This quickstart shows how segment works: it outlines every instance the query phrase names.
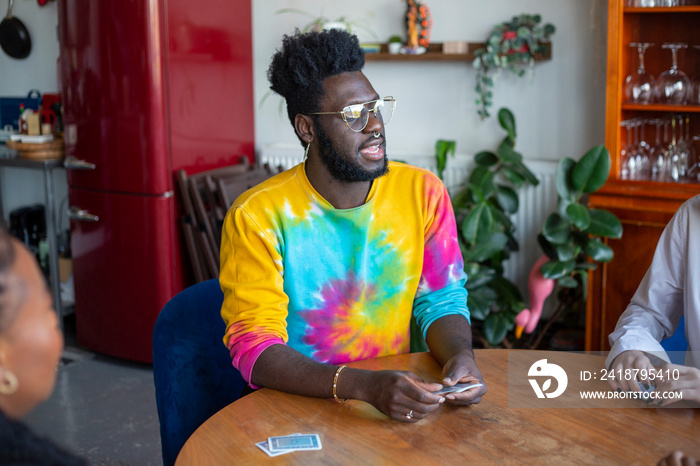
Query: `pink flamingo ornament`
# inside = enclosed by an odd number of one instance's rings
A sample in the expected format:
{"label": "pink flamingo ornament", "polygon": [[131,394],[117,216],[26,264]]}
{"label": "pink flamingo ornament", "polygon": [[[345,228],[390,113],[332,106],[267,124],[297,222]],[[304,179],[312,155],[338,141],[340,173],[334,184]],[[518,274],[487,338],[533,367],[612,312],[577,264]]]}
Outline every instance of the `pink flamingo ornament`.
{"label": "pink flamingo ornament", "polygon": [[540,271],[541,266],[548,262],[549,258],[543,254],[536,262],[529,273],[528,280],[528,287],[530,298],[530,309],[524,309],[516,316],[515,321],[516,326],[515,331],[516,338],[519,339],[523,332],[529,334],[533,332],[541,316],[543,305],[545,300],[552,292],[555,284],[555,280],[545,278]]}

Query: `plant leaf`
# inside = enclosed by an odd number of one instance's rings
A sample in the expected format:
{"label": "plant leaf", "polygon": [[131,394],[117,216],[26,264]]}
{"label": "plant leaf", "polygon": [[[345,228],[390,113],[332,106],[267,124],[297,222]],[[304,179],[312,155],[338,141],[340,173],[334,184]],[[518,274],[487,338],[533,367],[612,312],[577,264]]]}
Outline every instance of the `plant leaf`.
{"label": "plant leaf", "polygon": [[585,245],[584,249],[587,254],[595,261],[600,262],[610,262],[613,258],[614,254],[612,249],[597,238],[589,238]]}
{"label": "plant leaf", "polygon": [[500,313],[492,313],[487,316],[484,322],[484,335],[490,345],[496,346],[500,344],[506,336],[508,329],[508,323],[507,316],[504,316]]}
{"label": "plant leaf", "polygon": [[570,238],[570,225],[569,221],[557,213],[553,213],[548,216],[545,222],[542,233],[547,240],[555,244],[563,244]]}
{"label": "plant leaf", "polygon": [[527,182],[536,187],[539,183],[539,180],[537,178],[522,161],[520,161],[513,164],[513,168],[517,170],[523,177]]}
{"label": "plant leaf", "polygon": [[515,140],[516,138],[516,127],[515,118],[511,110],[504,107],[499,110],[498,115],[498,119],[501,126],[507,133],[510,139]]}
{"label": "plant leaf", "polygon": [[576,201],[575,189],[571,180],[571,174],[576,163],[575,161],[569,158],[563,158],[559,163],[557,167],[555,180],[557,192],[561,198],[570,201]]}
{"label": "plant leaf", "polygon": [[437,172],[438,176],[442,181],[444,171],[446,167],[448,155],[454,156],[456,146],[456,142],[452,140],[437,140],[435,148],[435,156],[437,164]]}
{"label": "plant leaf", "polygon": [[590,218],[589,211],[587,207],[581,204],[577,203],[570,203],[566,209],[567,215],[572,224],[581,230],[585,230],[589,227],[590,223]]}
{"label": "plant leaf", "polygon": [[562,277],[557,280],[557,284],[565,288],[575,288],[579,285],[576,279],[572,277],[567,275],[567,276]]}
{"label": "plant leaf", "polygon": [[519,199],[517,194],[514,190],[507,186],[503,185],[497,185],[496,188],[496,199],[498,203],[502,210],[510,214],[513,214],[517,212],[519,207]]}
{"label": "plant leaf", "polygon": [[488,151],[483,151],[478,153],[474,156],[476,164],[482,166],[486,167],[495,165],[498,163],[498,159],[497,155],[492,152]]}
{"label": "plant leaf", "polygon": [[502,251],[508,240],[505,234],[496,232],[492,234],[486,239],[475,244],[466,252],[465,259],[479,262],[484,261],[496,254]]}
{"label": "plant leaf", "polygon": [[555,250],[556,248],[557,259],[561,261],[571,260],[575,260],[580,252],[581,248],[572,241],[568,241],[565,243],[560,245],[556,245]]}
{"label": "plant leaf", "polygon": [[497,154],[500,160],[505,163],[514,164],[520,162],[522,158],[521,154],[514,150],[512,145],[508,139],[504,139],[504,140],[499,146],[497,150]]}
{"label": "plant leaf", "polygon": [[557,260],[558,258],[557,252],[553,244],[546,239],[541,232],[537,237],[538,244],[544,253],[548,256],[550,260]]}
{"label": "plant leaf", "polygon": [[[468,276],[466,286],[467,289],[470,293],[492,282],[496,275],[496,271],[490,268],[483,267],[476,273],[471,274],[467,274]],[[471,263],[477,266],[478,268],[478,263]]]}
{"label": "plant leaf", "polygon": [[488,205],[485,203],[480,203],[475,206],[465,219],[462,226],[462,232],[466,241],[471,245],[475,244],[492,232],[493,222],[493,217]]}
{"label": "plant leaf", "polygon": [[558,279],[565,276],[570,275],[577,263],[573,260],[568,260],[566,261],[551,261],[546,263],[541,267],[541,271],[544,277],[550,279]]}
{"label": "plant leaf", "polygon": [[599,236],[614,238],[620,238],[623,232],[622,225],[617,216],[607,210],[597,209],[592,209],[588,212],[590,213],[591,222],[589,226],[585,231],[586,233]]}
{"label": "plant leaf", "polygon": [[502,173],[505,178],[514,186],[518,188],[523,186],[525,182],[525,178],[520,174],[516,171],[508,167],[503,167]]}
{"label": "plant leaf", "polygon": [[597,145],[588,151],[575,166],[572,172],[571,179],[573,186],[577,191],[588,193],[594,192],[600,188],[606,181],[608,177],[610,169],[610,155],[607,149],[602,145]]}

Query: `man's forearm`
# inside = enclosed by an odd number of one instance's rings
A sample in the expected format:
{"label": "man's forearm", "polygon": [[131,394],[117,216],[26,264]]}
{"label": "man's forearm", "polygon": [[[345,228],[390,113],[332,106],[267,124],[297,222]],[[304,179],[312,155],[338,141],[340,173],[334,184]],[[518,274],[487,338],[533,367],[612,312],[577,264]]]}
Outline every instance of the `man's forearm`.
{"label": "man's forearm", "polygon": [[[337,366],[316,362],[293,349],[285,345],[273,345],[263,351],[256,361],[252,371],[251,382],[256,385],[290,393],[306,396],[322,398],[333,398],[332,386]],[[361,399],[366,398],[357,387],[368,386],[369,382],[364,380],[371,376],[371,371],[346,368],[341,373],[338,380],[337,394],[338,398],[348,398]]]}
{"label": "man's forearm", "polygon": [[468,321],[464,316],[455,314],[442,317],[431,324],[426,335],[426,341],[432,355],[443,365],[451,358],[460,353],[469,353],[473,359],[472,337],[471,328]]}

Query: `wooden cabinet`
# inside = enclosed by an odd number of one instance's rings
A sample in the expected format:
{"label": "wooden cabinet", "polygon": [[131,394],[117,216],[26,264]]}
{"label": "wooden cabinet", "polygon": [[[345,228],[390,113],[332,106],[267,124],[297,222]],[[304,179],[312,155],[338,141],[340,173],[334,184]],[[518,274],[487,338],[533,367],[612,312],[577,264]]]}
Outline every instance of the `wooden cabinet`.
{"label": "wooden cabinet", "polygon": [[[625,102],[623,90],[625,77],[637,67],[637,52],[628,45],[632,42],[648,42],[656,44],[645,52],[646,71],[656,78],[671,66],[671,52],[660,47],[663,43],[678,42],[700,46],[700,36],[697,31],[700,23],[700,5],[664,8],[636,8],[624,6],[626,0],[608,0],[608,46],[606,96],[606,145],[612,157],[611,172],[608,183],[590,197],[590,207],[610,210],[622,220],[624,230],[622,239],[606,241],[614,251],[614,261],[599,266],[589,277],[589,297],[587,305],[586,350],[609,350],[608,335],[613,331],[619,317],[626,307],[649,266],[659,238],[665,226],[682,203],[696,194],[700,194],[700,182],[672,183],[620,179],[620,151],[626,142],[627,134],[619,122],[633,118],[666,118],[671,114],[681,113],[689,115],[691,135],[700,135],[700,105],[633,104]],[[700,72],[700,50],[690,47],[679,52],[678,66],[691,78]],[[646,131],[647,141],[655,136],[651,128]],[[694,147],[696,154],[700,154],[700,147],[696,142]]]}

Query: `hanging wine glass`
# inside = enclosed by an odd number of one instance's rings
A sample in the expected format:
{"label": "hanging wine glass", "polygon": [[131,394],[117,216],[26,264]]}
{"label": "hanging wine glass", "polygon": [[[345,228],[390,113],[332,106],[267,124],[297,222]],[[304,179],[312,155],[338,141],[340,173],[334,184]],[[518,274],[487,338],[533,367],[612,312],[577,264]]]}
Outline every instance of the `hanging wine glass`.
{"label": "hanging wine glass", "polygon": [[[688,173],[688,180],[694,182],[700,182],[700,159],[696,158],[694,163],[690,167]],[[694,141],[700,141],[700,135],[696,136],[692,136]]]}
{"label": "hanging wine glass", "polygon": [[648,179],[650,176],[650,163],[648,154],[649,144],[644,139],[643,133],[644,133],[645,120],[636,117],[633,121],[634,135],[635,165],[637,171],[635,179]]}
{"label": "hanging wine glass", "polygon": [[657,98],[663,103],[674,105],[680,105],[685,104],[689,95],[690,81],[685,73],[677,68],[677,51],[683,48],[687,48],[687,44],[675,43],[664,43],[661,48],[670,49],[672,54],[672,65],[670,69],[662,73],[657,80]]}
{"label": "hanging wine glass", "polygon": [[666,150],[664,154],[664,175],[665,181],[673,182],[677,182],[681,180],[680,151],[676,139],[676,120],[672,117],[670,121],[671,123],[671,142]]}
{"label": "hanging wine glass", "polygon": [[650,148],[649,153],[651,177],[654,180],[658,180],[662,177],[664,161],[663,155],[666,147],[662,144],[661,137],[661,126],[664,126],[664,120],[658,119],[653,119],[648,122],[656,126],[654,145]]}
{"label": "hanging wine glass", "polygon": [[620,179],[635,179],[637,174],[636,163],[636,153],[632,141],[632,128],[633,122],[630,120],[625,120],[619,123],[620,125],[626,128],[627,138],[627,142],[620,152]]}
{"label": "hanging wine glass", "polygon": [[638,55],[638,68],[630,74],[625,80],[624,91],[627,102],[644,103],[648,103],[653,101],[656,87],[655,79],[645,71],[644,58],[645,50],[655,44],[651,43],[643,43],[633,42],[628,45],[637,49]]}
{"label": "hanging wine glass", "polygon": [[677,142],[679,153],[680,177],[684,179],[687,175],[689,167],[689,161],[690,141],[686,141],[684,133],[684,120],[683,115],[677,115],[678,127],[678,137]]}
{"label": "hanging wine glass", "polygon": [[[689,104],[700,105],[700,60],[697,60],[697,71],[694,77],[692,85],[691,94],[689,101]],[[700,51],[700,45],[695,45],[692,47],[696,50]]]}

